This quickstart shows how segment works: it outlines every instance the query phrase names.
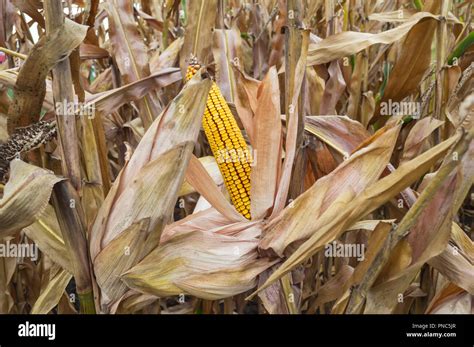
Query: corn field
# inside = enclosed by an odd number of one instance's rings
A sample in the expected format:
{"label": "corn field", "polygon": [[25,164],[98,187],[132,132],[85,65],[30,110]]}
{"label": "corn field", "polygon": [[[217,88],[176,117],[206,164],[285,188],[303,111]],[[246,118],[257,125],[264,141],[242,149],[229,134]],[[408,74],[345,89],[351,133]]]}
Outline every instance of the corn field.
{"label": "corn field", "polygon": [[474,313],[473,177],[474,45],[472,0],[45,0],[0,0],[0,314],[402,314]]}

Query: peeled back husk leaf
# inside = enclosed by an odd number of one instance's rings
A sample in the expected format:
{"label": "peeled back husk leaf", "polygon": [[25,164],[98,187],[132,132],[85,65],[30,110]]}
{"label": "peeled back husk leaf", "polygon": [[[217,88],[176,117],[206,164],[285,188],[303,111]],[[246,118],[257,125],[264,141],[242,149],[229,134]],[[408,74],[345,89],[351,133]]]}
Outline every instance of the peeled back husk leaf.
{"label": "peeled back husk leaf", "polygon": [[146,293],[161,296],[177,295],[186,293],[208,300],[215,300],[233,296],[253,288],[256,284],[257,275],[275,262],[265,259],[257,259],[256,247],[258,240],[254,238],[244,239],[215,233],[208,231],[195,231],[176,236],[157,248],[122,277],[125,283],[131,288]]}
{"label": "peeled back husk leaf", "polygon": [[[121,264],[119,273],[124,272],[139,261],[157,245],[163,228],[170,220],[185,174],[199,131],[201,119],[211,82],[210,80],[202,80],[198,73],[183,89],[155,121],[151,125],[141,140],[130,161],[126,163],[108,194],[99,212],[91,231],[91,255],[94,266],[99,271],[96,275],[98,285],[102,284],[104,292],[101,303],[103,308],[111,304],[123,294],[123,288],[117,279],[114,264]],[[124,234],[129,227],[145,219],[149,220],[144,233],[147,237],[143,250],[133,256],[133,261],[120,258],[129,256],[125,252],[117,253],[116,248],[109,245]]]}

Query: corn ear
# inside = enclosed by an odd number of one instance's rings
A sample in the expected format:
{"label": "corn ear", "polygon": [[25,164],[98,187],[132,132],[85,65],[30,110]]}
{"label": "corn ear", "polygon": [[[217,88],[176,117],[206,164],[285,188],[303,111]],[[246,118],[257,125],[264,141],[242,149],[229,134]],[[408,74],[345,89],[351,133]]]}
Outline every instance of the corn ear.
{"label": "corn ear", "polygon": [[[214,81],[209,93],[202,122],[203,128],[211,148],[213,154],[217,162],[233,204],[239,213],[248,219],[251,219],[250,210],[250,186],[251,165],[252,158],[244,138],[232,113],[219,88]],[[186,73],[186,81],[191,79],[201,66],[195,57],[192,57]]]}

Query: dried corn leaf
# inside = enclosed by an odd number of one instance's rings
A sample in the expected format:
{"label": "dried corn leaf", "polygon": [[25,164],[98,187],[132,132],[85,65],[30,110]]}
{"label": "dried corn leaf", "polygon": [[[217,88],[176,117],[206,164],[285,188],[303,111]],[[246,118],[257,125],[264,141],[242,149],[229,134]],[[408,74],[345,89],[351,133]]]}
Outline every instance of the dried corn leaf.
{"label": "dried corn leaf", "polygon": [[430,311],[430,314],[446,314],[444,315],[453,314],[472,314],[472,305],[473,297],[470,293],[463,292],[459,294],[452,297],[444,302],[445,303],[440,304],[435,308]]}
{"label": "dried corn leaf", "polygon": [[429,264],[432,266],[452,282],[474,295],[474,243],[456,223],[452,223],[451,236],[450,242],[441,254],[429,260]]}
{"label": "dried corn leaf", "polygon": [[266,259],[257,259],[256,247],[259,240],[252,238],[244,239],[244,238],[228,236],[207,231],[195,230],[195,231],[175,236],[163,243],[128,272],[123,277],[124,282],[131,288],[142,292],[159,296],[177,295],[187,293],[209,300],[215,300],[235,295],[246,291],[256,286],[256,276],[273,263]]}
{"label": "dried corn leaf", "polygon": [[312,303],[312,305],[317,307],[326,303],[332,301],[336,300],[342,294],[346,284],[352,276],[354,269],[347,265],[343,265],[341,269],[337,272],[338,273],[322,286],[318,289],[317,293],[311,294],[309,295],[317,295],[315,302]]}
{"label": "dried corn leaf", "polygon": [[[133,12],[133,3],[126,0],[110,0],[105,7],[108,13],[110,37],[110,40],[115,58],[122,77],[125,83],[128,84],[135,82],[150,75],[150,70],[147,53],[147,48],[136,27]],[[160,109],[154,94],[150,93],[144,97],[138,104],[140,110],[140,114],[145,130],[149,127],[158,114]]]}
{"label": "dried corn leaf", "polygon": [[414,26],[424,20],[431,21],[438,18],[434,15],[427,12],[419,12],[412,16],[409,20],[397,27],[392,29],[375,34],[371,33],[346,31],[335,35],[332,35],[318,43],[310,44],[308,55],[308,66],[322,64],[354,54],[372,45],[380,43],[389,44],[399,40],[405,36]]}
{"label": "dried corn leaf", "polygon": [[326,82],[324,91],[319,110],[319,114],[323,115],[330,114],[336,114],[335,109],[337,104],[346,88],[346,83],[343,77],[341,68],[337,60],[330,63],[328,70],[329,78]]}
{"label": "dried corn leaf", "polygon": [[[328,210],[335,210],[335,206],[331,206],[344,192],[349,191],[357,195],[378,179],[388,163],[401,126],[396,126],[385,130],[375,135],[367,146],[356,152],[331,173],[317,181],[312,187],[300,196],[288,207],[268,226],[267,231],[259,246],[263,250],[271,249],[281,256],[288,245],[298,240],[305,240],[310,236],[312,231],[323,225],[320,219]],[[339,208],[345,209],[341,205]]]}
{"label": "dried corn leaf", "polygon": [[240,31],[236,27],[228,30],[222,29],[215,29],[213,33],[213,45],[212,49],[214,60],[216,63],[216,79],[220,89],[225,99],[229,102],[234,102],[234,97],[237,86],[232,65],[241,61],[240,47],[241,45]]}
{"label": "dried corn leaf", "polygon": [[217,0],[211,0],[207,1],[193,1],[187,2],[187,14],[188,22],[186,26],[183,46],[180,53],[180,67],[183,72],[186,70],[188,60],[191,54],[197,57],[199,61],[205,65],[211,63],[212,53],[212,31],[216,19],[217,11]]}
{"label": "dried corn leaf", "polygon": [[295,157],[297,153],[297,146],[298,136],[303,136],[303,118],[304,110],[298,109],[298,101],[300,98],[302,86],[305,77],[307,53],[309,40],[309,31],[297,32],[299,45],[291,49],[296,52],[289,56],[294,60],[290,65],[293,70],[291,74],[288,74],[287,83],[290,87],[285,89],[292,89],[286,91],[285,99],[289,101],[287,118],[287,132],[285,142],[285,159],[282,168],[282,172],[278,184],[274,207],[272,217],[281,211],[284,207],[288,197],[292,172],[293,172]]}
{"label": "dried corn leaf", "polygon": [[[26,163],[20,160],[13,160],[10,164],[10,178],[5,186],[3,198],[0,201],[0,237],[2,238],[26,227],[35,222],[36,218],[44,211],[48,203],[54,184],[62,180],[51,172]],[[35,195],[30,193],[35,191]]]}
{"label": "dried corn leaf", "polygon": [[464,254],[464,250],[459,250],[459,248],[450,244],[449,243],[445,250],[437,256],[429,260],[429,264],[437,270],[444,276],[457,285],[465,290],[472,295],[474,295],[474,263],[468,259],[470,255]]}
{"label": "dried corn leaf", "polygon": [[24,229],[23,230],[28,237],[33,240],[40,250],[44,253],[52,260],[70,273],[73,273],[73,269],[70,257],[65,245],[57,219],[53,207],[48,205],[45,210],[37,219],[34,223]]}
{"label": "dried corn leaf", "polygon": [[[432,39],[438,23],[432,20],[425,20],[420,22],[410,30],[400,48],[400,52],[390,73],[390,77],[384,91],[382,102],[390,100],[395,101],[400,101],[406,96],[416,91],[426,71],[430,67],[431,53],[431,47]],[[437,14],[439,10],[440,2],[432,2],[429,11]]]}
{"label": "dried corn leaf", "polygon": [[262,290],[286,273],[318,251],[326,244],[334,240],[345,229],[339,225],[347,225],[355,222],[392,198],[400,191],[411,184],[423,174],[438,160],[443,156],[446,152],[459,138],[459,136],[454,136],[443,142],[410,161],[401,166],[391,174],[383,178],[370,186],[358,196],[354,199],[351,198],[351,192],[341,194],[339,201],[343,204],[346,203],[346,207],[342,210],[340,205],[339,207],[332,209],[338,212],[333,214],[332,218],[327,218],[322,227],[318,230],[289,257],[282,265],[267,281],[258,291]]}
{"label": "dried corn leaf", "polygon": [[[444,176],[440,176],[442,173],[441,169],[419,198],[424,204],[417,202],[412,208],[415,213],[406,215],[400,223],[403,227],[410,226],[410,234],[396,246],[405,245],[404,253],[410,252],[411,261],[399,269],[389,269],[393,265],[388,263],[378,277],[376,283],[368,292],[365,313],[390,313],[398,303],[398,293],[404,293],[422,266],[429,260],[444,251],[447,245],[451,229],[453,210],[452,206],[459,187],[459,177],[456,170]],[[392,252],[392,256],[400,259],[401,255],[397,257]],[[426,196],[427,200],[421,200]]]}
{"label": "dried corn leaf", "polygon": [[412,159],[418,155],[422,149],[422,147],[425,142],[429,137],[433,131],[441,126],[445,122],[429,117],[425,117],[417,122],[410,131],[406,140],[405,143],[402,157],[400,161],[402,163]]}
{"label": "dried corn leaf", "polygon": [[428,314],[432,313],[432,310],[438,308],[436,307],[441,306],[454,297],[463,293],[465,293],[463,289],[458,287],[452,283],[449,282],[438,290],[435,296],[431,301],[425,313]]}
{"label": "dried corn leaf", "polygon": [[310,116],[306,117],[305,130],[327,144],[340,153],[347,156],[365,140],[369,137],[369,133],[360,123],[345,116],[332,116]]}
{"label": "dried corn leaf", "polygon": [[15,305],[15,301],[10,290],[10,284],[16,271],[17,259],[13,257],[0,257],[0,314],[6,314],[11,312]]}
{"label": "dried corn leaf", "polygon": [[154,74],[161,71],[161,70],[175,66],[175,64],[178,58],[178,55],[183,46],[184,38],[180,37],[174,41],[162,52],[158,51],[151,57],[149,62],[150,68],[151,73]]}
{"label": "dried corn leaf", "polygon": [[61,60],[68,56],[83,40],[86,34],[87,27],[76,23],[66,18],[64,24],[41,38],[31,51],[20,70],[14,87],[15,97],[9,108],[8,130],[10,135],[17,126],[25,126],[37,121],[41,110],[46,91],[45,79],[53,67]]}
{"label": "dried corn leaf", "polygon": [[245,73],[234,65],[232,66],[236,83],[239,87],[234,90],[235,95],[233,97],[238,115],[248,135],[250,142],[250,144],[254,146],[255,142],[254,135],[254,126],[253,121],[257,108],[258,103],[257,100],[257,94],[261,81],[253,79],[245,75]]}
{"label": "dried corn leaf", "polygon": [[36,301],[31,311],[32,314],[48,314],[58,303],[65,291],[66,287],[70,281],[72,277],[71,273],[63,269],[60,269],[55,273],[49,281],[47,281],[45,287],[41,291],[40,295]]}
{"label": "dried corn leaf", "polygon": [[151,91],[155,89],[163,88],[171,84],[181,80],[181,75],[178,68],[167,68],[161,70],[158,72],[113,90],[99,94],[95,94],[87,98],[88,103],[85,107],[93,106],[98,111],[106,115],[116,111],[121,106],[129,102],[138,100],[146,96]]}
{"label": "dried corn leaf", "polygon": [[[162,230],[170,218],[177,196],[178,189],[184,178],[184,171],[189,160],[194,143],[189,141],[178,145],[174,148],[162,154],[142,168],[130,184],[128,184],[114,205],[110,215],[112,221],[108,223],[110,234],[105,234],[101,244],[103,248],[94,260],[97,281],[103,291],[102,304],[105,305],[109,304],[109,300],[115,300],[123,294],[124,289],[111,282],[116,280],[115,271],[121,270],[126,271],[152,249],[157,244]],[[133,237],[138,237],[137,233],[148,237],[146,247],[143,249],[136,244],[144,241],[140,239],[127,239],[129,234]],[[131,226],[144,219],[149,219],[149,223],[135,228]],[[130,247],[132,256],[123,250],[125,246]],[[128,246],[122,243],[129,242]],[[117,211],[122,212],[116,216]],[[154,204],[149,203],[156,200]]]}

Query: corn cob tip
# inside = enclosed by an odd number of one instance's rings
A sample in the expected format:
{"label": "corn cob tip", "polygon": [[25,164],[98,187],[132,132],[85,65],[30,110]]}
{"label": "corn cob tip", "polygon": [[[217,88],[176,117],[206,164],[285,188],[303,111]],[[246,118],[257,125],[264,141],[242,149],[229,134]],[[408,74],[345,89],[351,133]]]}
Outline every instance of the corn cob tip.
{"label": "corn cob tip", "polygon": [[194,66],[198,66],[200,67],[201,65],[197,57],[193,54],[191,54],[190,57],[189,61],[189,65]]}
{"label": "corn cob tip", "polygon": [[197,57],[192,54],[191,55],[189,61],[188,67],[186,73],[186,78],[185,76],[186,82],[190,80],[197,72],[201,67],[201,65]]}

